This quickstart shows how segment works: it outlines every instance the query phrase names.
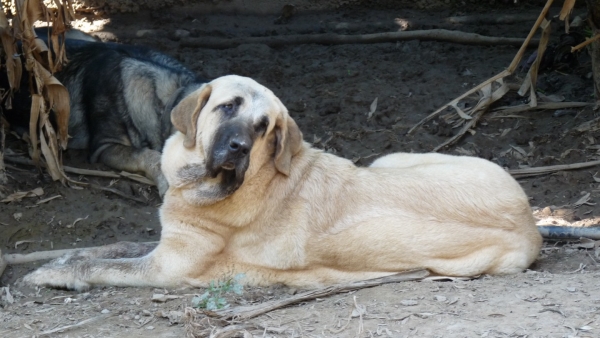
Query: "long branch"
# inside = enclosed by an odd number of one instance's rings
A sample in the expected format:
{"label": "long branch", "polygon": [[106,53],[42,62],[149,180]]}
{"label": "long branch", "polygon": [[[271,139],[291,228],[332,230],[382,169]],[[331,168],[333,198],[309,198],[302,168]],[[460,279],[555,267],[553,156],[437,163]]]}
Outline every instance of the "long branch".
{"label": "long branch", "polygon": [[[473,33],[441,29],[433,29],[431,30],[426,30],[391,32],[357,35],[347,35],[327,33],[321,34],[283,35],[278,36],[258,37],[214,38],[215,37],[190,38],[182,39],[181,44],[182,47],[209,48],[222,49],[229,48],[233,48],[243,44],[263,44],[274,47],[277,46],[301,44],[363,44],[389,42],[412,40],[441,41],[473,45],[504,45],[521,46],[526,39],[520,38],[492,37]],[[530,43],[534,45],[539,41],[534,40]]]}
{"label": "long branch", "polygon": [[422,270],[414,270],[403,272],[389,276],[373,279],[332,286],[305,292],[283,299],[274,300],[256,305],[236,307],[209,313],[209,315],[225,319],[246,320],[283,307],[305,301],[340,293],[392,283],[407,281],[421,280],[429,275],[429,271],[421,269]]}

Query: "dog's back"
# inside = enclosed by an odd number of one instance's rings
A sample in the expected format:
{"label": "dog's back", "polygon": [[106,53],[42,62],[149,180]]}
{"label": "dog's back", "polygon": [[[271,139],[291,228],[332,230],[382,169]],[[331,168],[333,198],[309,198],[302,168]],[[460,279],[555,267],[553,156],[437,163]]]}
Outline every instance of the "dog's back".
{"label": "dog's back", "polygon": [[118,143],[139,148],[146,147],[160,151],[166,137],[170,136],[171,128],[169,111],[178,98],[174,96],[178,89],[204,82],[177,61],[165,55],[143,47],[108,43],[101,43],[76,40],[67,40],[67,54],[70,61],[57,77],[68,89],[71,101],[71,114],[69,128],[72,138],[69,144],[70,148],[80,149],[89,147],[92,162],[96,161],[105,144],[110,143]]}
{"label": "dog's back", "polygon": [[[160,150],[172,131],[170,116],[171,109],[186,96],[205,82],[176,60],[164,54],[144,47],[112,43],[96,42],[93,37],[78,31],[69,31],[66,35],[65,45],[69,62],[55,76],[68,90],[70,99],[69,138],[68,147],[72,149],[89,149],[90,162],[101,162],[115,169],[143,173],[157,184],[160,194],[166,192],[167,184],[160,169]],[[21,86],[12,99],[12,109],[4,110],[10,125],[23,131],[28,130],[31,99],[28,88],[28,77],[24,77]],[[43,40],[48,40],[49,28],[36,29],[37,35]],[[6,77],[0,77],[0,87],[7,88]]]}

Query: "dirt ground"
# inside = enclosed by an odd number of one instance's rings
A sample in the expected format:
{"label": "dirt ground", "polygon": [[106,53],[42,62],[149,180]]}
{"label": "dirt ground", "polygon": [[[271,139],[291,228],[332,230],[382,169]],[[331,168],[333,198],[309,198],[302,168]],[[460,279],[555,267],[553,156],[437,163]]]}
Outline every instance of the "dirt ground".
{"label": "dirt ground", "polygon": [[[233,73],[252,77],[273,90],[287,106],[310,143],[366,166],[377,157],[392,152],[427,152],[457,132],[438,118],[408,136],[407,130],[431,112],[509,65],[518,48],[509,46],[474,46],[428,41],[343,45],[296,45],[274,48],[253,43],[227,49],[182,48],[180,37],[239,37],[321,33],[360,34],[394,30],[394,18],[411,20],[413,29],[448,28],[494,36],[525,37],[541,7],[500,1],[492,8],[422,11],[397,8],[348,8],[330,12],[298,13],[282,24],[275,24],[277,16],[218,14],[203,15],[184,8],[161,9],[160,14],[145,12],[114,15],[107,19],[82,20],[75,26],[92,31],[103,40],[147,45],[174,56],[191,69],[208,79]],[[269,337],[598,337],[600,333],[600,280],[598,243],[587,241],[548,241],[532,269],[517,275],[497,277],[484,276],[468,281],[428,281],[397,283],[331,296],[270,312],[247,322],[263,329],[248,331],[251,335]],[[43,188],[43,196],[0,205],[0,249],[5,253],[26,253],[44,250],[95,246],[123,240],[156,242],[161,234],[156,209],[161,203],[155,189],[131,181],[72,175],[72,178],[109,186],[144,202],[138,202],[99,190],[65,188],[30,166],[8,163],[9,181],[0,194]],[[1,278],[0,337],[181,337],[187,334],[181,315],[201,289],[168,290],[100,287],[85,293],[45,289],[37,290],[18,284],[18,279],[42,263],[9,266]],[[468,154],[483,157],[511,169],[599,160],[600,131],[575,132],[576,127],[597,117],[591,108],[518,113],[504,118],[493,112],[486,113],[475,129],[455,145],[442,151],[451,154]],[[584,226],[596,225],[600,216],[598,167],[520,179],[541,224]],[[575,66],[544,69],[537,83],[540,92],[564,97],[564,101],[593,101],[590,58],[583,53]],[[509,24],[451,25],[444,20],[451,15],[494,14],[531,14],[531,21]],[[232,307],[288,297],[300,291],[277,286],[269,288],[246,288],[242,295],[228,298]],[[107,170],[103,166],[86,164],[85,153],[69,151],[64,154],[64,165]],[[26,154],[25,145],[10,135],[7,140],[7,154]],[[497,105],[517,105],[525,100],[512,92]],[[162,303],[150,300],[155,293],[175,296]],[[552,44],[558,42],[562,27],[555,22]],[[378,98],[376,112],[368,119],[371,103]],[[61,327],[84,322],[79,326],[56,332]]]}

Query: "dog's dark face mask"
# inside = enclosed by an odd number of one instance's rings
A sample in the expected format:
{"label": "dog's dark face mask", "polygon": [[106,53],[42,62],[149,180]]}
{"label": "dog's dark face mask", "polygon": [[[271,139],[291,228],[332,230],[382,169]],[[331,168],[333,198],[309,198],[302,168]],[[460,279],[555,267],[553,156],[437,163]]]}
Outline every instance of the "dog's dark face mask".
{"label": "dog's dark face mask", "polygon": [[221,174],[222,176],[222,188],[227,191],[233,192],[242,185],[247,170],[250,162],[250,155],[256,134],[243,119],[238,117],[224,122],[219,127],[214,135],[213,143],[210,146],[207,153],[206,168],[209,175],[214,178]]}
{"label": "dog's dark face mask", "polygon": [[[301,149],[302,135],[294,121],[287,115],[287,111],[276,96],[269,90],[250,79],[236,76],[226,76],[213,81],[184,99],[172,112],[172,123],[183,135],[178,136],[182,143],[186,158],[179,167],[179,173],[169,182],[170,186],[188,191],[194,203],[206,205],[219,201],[234,193],[252,176],[268,164],[284,175],[289,175],[292,156]],[[163,160],[163,168],[170,167]],[[166,152],[164,158],[168,158]]]}

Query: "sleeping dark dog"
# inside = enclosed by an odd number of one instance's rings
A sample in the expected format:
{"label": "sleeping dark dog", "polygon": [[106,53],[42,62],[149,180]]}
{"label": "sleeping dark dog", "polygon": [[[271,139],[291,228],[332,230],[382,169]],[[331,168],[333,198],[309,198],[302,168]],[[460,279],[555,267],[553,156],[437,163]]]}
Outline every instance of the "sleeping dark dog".
{"label": "sleeping dark dog", "polygon": [[[56,76],[65,86],[69,93],[71,110],[68,129],[70,137],[68,144],[69,149],[89,149],[90,162],[101,162],[115,169],[143,173],[155,182],[161,195],[166,191],[168,185],[160,169],[160,152],[165,140],[171,133],[170,112],[179,102],[205,82],[173,58],[143,47],[112,43],[94,42],[92,38],[78,31],[72,31],[66,37],[66,49],[69,62]],[[22,115],[22,110],[29,111],[30,99],[26,84],[17,92],[13,102],[14,112],[4,110],[10,124],[19,124],[11,120],[11,116]],[[44,39],[47,35],[47,30],[35,29],[38,36]]]}

